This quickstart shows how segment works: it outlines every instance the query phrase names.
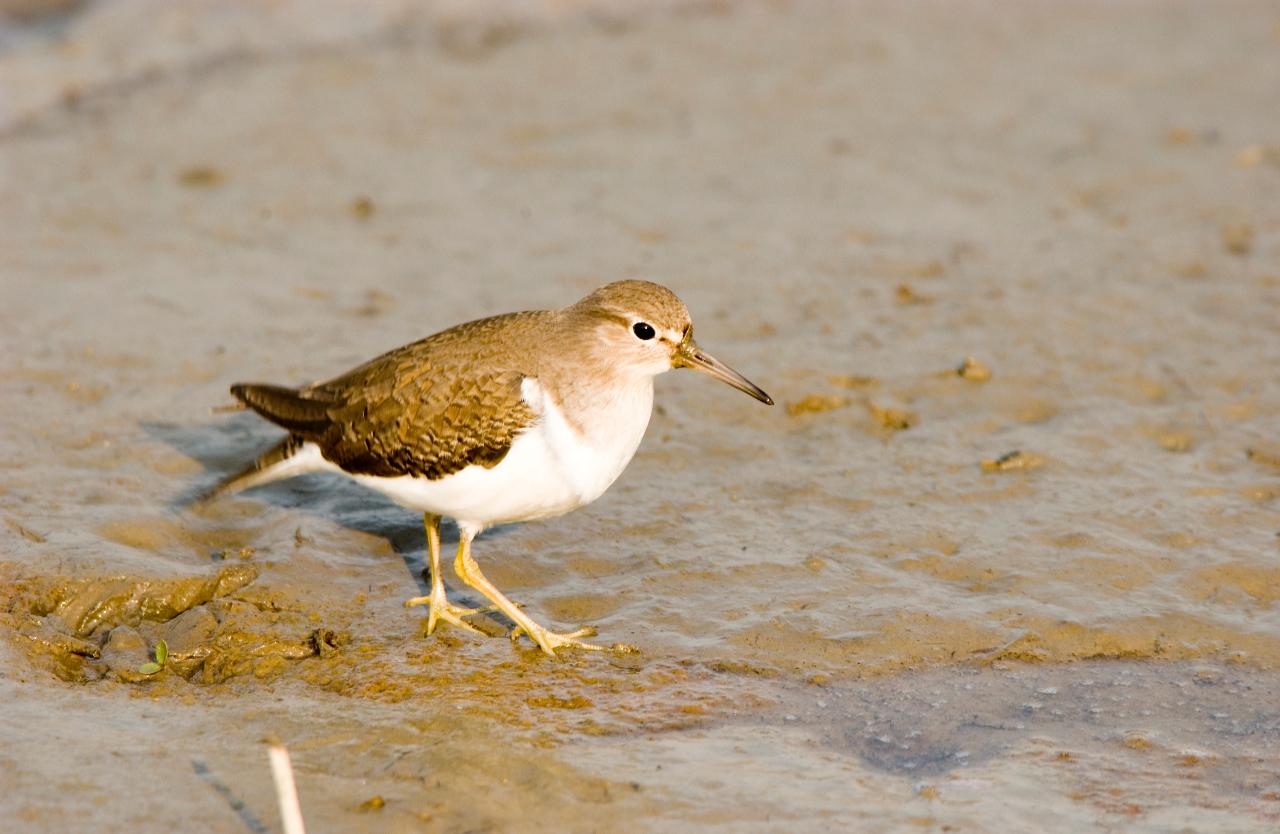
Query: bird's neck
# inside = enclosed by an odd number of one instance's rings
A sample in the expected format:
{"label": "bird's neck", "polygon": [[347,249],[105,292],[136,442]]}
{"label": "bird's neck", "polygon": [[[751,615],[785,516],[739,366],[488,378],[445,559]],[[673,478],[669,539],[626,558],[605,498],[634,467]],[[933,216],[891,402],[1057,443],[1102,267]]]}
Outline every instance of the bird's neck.
{"label": "bird's neck", "polygon": [[611,360],[607,346],[595,329],[595,320],[584,321],[579,311],[571,307],[556,312],[559,326],[552,328],[554,339],[546,345],[554,344],[557,354],[554,361],[539,362],[538,378],[572,426],[584,438],[594,443],[608,442],[607,434],[615,427],[625,431],[634,431],[636,421],[643,419],[638,430],[642,433],[652,409],[653,395],[653,376],[636,367]]}

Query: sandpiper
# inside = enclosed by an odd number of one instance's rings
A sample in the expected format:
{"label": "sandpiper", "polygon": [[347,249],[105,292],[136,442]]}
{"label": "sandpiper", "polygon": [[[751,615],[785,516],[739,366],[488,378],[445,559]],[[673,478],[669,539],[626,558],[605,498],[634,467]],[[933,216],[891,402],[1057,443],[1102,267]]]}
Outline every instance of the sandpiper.
{"label": "sandpiper", "polygon": [[440,517],[454,518],[460,532],[454,568],[459,578],[480,593],[513,622],[512,640],[525,632],[547,655],[564,646],[601,649],[578,638],[596,633],[590,627],[559,634],[540,626],[485,578],[471,553],[471,541],[487,526],[555,517],[594,501],[614,482],[634,455],[651,417],[654,376],[674,368],[693,368],[717,378],[767,404],[774,402],[762,389],[697,347],[687,306],[669,289],[654,283],[630,279],[603,286],[572,305],[560,309],[516,312],[462,324],[389,352],[335,378],[297,388],[243,383],[230,387],[241,409],[248,407],[290,433],[247,468],[216,486],[210,498],[310,472],[338,471],[423,515],[430,560],[431,593],[405,603],[429,605],[428,635],[440,620],[477,632],[464,618],[479,611],[449,603],[440,572]]}

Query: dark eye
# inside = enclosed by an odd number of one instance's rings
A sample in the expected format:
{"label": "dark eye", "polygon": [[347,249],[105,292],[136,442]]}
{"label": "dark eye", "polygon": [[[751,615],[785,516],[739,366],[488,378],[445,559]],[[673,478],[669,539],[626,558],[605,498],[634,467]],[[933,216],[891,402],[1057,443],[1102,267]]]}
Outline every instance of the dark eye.
{"label": "dark eye", "polygon": [[645,322],[638,322],[633,325],[633,332],[640,340],[649,340],[654,338],[656,334],[655,329],[649,324]]}

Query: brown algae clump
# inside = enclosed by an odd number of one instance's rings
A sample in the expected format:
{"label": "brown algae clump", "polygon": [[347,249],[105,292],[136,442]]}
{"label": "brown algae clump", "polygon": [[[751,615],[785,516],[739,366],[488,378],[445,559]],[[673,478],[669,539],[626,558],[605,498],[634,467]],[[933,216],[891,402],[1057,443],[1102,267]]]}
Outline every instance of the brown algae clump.
{"label": "brown algae clump", "polygon": [[376,206],[373,200],[366,196],[360,196],[353,200],[350,205],[350,212],[355,219],[362,221],[366,221],[372,217],[376,210]]}
{"label": "brown algae clump", "polygon": [[799,400],[787,404],[787,413],[791,416],[796,416],[813,413],[821,413],[842,408],[850,404],[850,399],[844,396],[834,395],[811,394]]}
{"label": "brown algae clump", "polygon": [[873,402],[868,402],[868,411],[879,426],[890,431],[899,431],[908,429],[918,422],[918,416],[909,410],[877,405]]}
{"label": "brown algae clump", "polygon": [[1230,224],[1222,227],[1222,237],[1224,248],[1233,255],[1242,256],[1248,255],[1253,249],[1255,234],[1253,227],[1247,224]]}
{"label": "brown algae clump", "polygon": [[908,284],[903,283],[897,286],[894,293],[895,302],[901,305],[922,305],[932,303],[934,299],[930,296],[920,294]]}
{"label": "brown algae clump", "polygon": [[190,188],[210,188],[222,185],[226,178],[222,171],[214,167],[206,165],[195,165],[187,168],[180,172],[177,178],[180,185]]}
{"label": "brown algae clump", "polygon": [[961,365],[954,370],[955,374],[964,379],[977,382],[983,382],[987,381],[991,378],[992,374],[991,370],[984,364],[972,356],[965,358]]}
{"label": "brown algae clump", "polygon": [[209,684],[248,673],[264,679],[277,676],[289,661],[334,655],[348,640],[347,635],[313,627],[300,612],[292,616],[254,602],[263,595],[241,594],[257,577],[256,567],[233,564],[212,575],[171,579],[116,576],[89,578],[40,577],[12,583],[0,602],[0,623],[10,626],[14,641],[35,664],[65,680],[83,682],[110,676],[127,683],[163,678],[168,670],[187,679]]}
{"label": "brown algae clump", "polygon": [[1044,458],[1036,454],[1014,450],[993,459],[982,460],[980,464],[983,471],[1001,471],[1030,470],[1042,466],[1045,462]]}
{"label": "brown algae clump", "polygon": [[1256,463],[1271,467],[1280,468],[1280,448],[1250,448],[1246,450],[1246,455],[1248,459]]}
{"label": "brown algae clump", "polygon": [[154,580],[131,577],[114,577],[82,581],[64,587],[66,594],[51,611],[35,612],[54,616],[64,624],[69,632],[80,637],[88,637],[103,626],[110,628],[120,624],[136,625],[141,621],[165,622],[194,607],[231,593],[253,582],[257,576],[256,568],[246,565],[231,565],[212,576],[165,580]]}
{"label": "brown algae clump", "polygon": [[838,387],[849,389],[860,389],[869,388],[877,386],[879,382],[876,378],[864,375],[844,374],[833,374],[827,376],[827,381],[831,384]]}

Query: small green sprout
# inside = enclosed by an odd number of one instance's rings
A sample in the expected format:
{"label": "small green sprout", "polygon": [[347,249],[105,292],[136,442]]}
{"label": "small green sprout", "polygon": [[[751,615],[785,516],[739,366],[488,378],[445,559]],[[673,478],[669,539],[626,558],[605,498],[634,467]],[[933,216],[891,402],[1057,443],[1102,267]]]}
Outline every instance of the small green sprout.
{"label": "small green sprout", "polygon": [[169,657],[168,647],[166,641],[161,638],[156,644],[154,651],[155,662],[148,662],[143,664],[138,668],[138,672],[145,675],[152,675],[157,673],[163,669],[166,665]]}

